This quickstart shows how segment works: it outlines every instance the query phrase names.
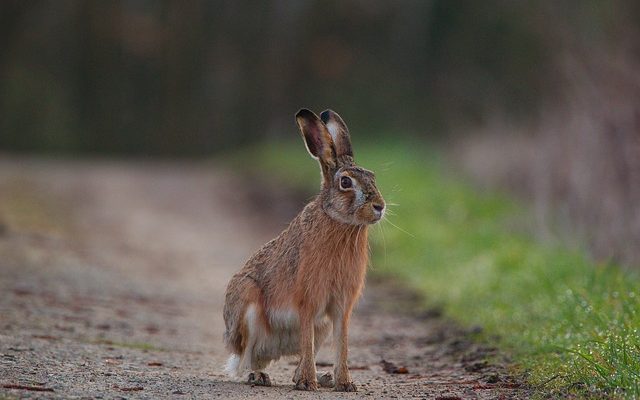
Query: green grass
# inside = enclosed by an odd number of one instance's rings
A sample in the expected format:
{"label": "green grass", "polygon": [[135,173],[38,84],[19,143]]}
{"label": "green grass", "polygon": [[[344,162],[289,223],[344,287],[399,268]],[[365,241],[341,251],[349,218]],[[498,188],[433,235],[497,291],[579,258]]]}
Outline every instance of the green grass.
{"label": "green grass", "polygon": [[[388,222],[372,229],[373,273],[397,275],[426,294],[430,304],[442,306],[449,315],[465,324],[483,325],[488,338],[499,334],[501,348],[511,354],[518,369],[527,375],[530,382],[544,392],[555,392],[557,396],[572,393],[582,396],[640,397],[640,278],[636,273],[624,272],[614,266],[595,264],[578,251],[537,242],[532,238],[527,209],[504,196],[493,193],[480,193],[458,178],[452,176],[433,150],[408,144],[354,143],[359,164],[376,172],[378,185],[387,202],[394,203]],[[320,179],[317,165],[306,153],[301,142],[259,146],[245,153],[235,161],[251,159],[249,169],[258,166],[280,184],[317,191]]]}

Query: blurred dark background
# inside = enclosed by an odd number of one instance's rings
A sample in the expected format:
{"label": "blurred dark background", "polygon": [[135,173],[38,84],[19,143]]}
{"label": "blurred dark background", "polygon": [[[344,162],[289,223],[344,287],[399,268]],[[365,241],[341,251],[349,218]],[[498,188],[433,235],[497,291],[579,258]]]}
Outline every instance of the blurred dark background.
{"label": "blurred dark background", "polygon": [[640,261],[640,37],[638,33],[640,3],[631,0],[537,1],[464,0],[398,1],[359,0],[339,1],[299,0],[283,1],[141,1],[7,0],[0,2],[0,151],[73,155],[212,156],[254,141],[296,135],[293,114],[302,106],[318,110],[330,107],[341,113],[361,137],[426,139],[446,143],[460,166],[480,184],[508,188],[532,201],[542,222],[562,211],[572,232],[581,232],[601,257],[635,263]]}
{"label": "blurred dark background", "polygon": [[0,2],[0,146],[9,150],[75,153],[79,152],[166,155],[205,155],[243,143],[255,137],[292,134],[292,116],[300,106],[319,108],[330,106],[348,116],[351,123],[366,131],[441,136],[462,125],[476,125],[497,110],[511,118],[532,120],[543,101],[549,101],[561,79],[555,64],[571,44],[579,51],[594,52],[593,45],[603,40],[620,41],[627,33],[618,16],[631,20],[640,14],[637,6],[628,11],[626,3],[589,1],[564,2],[462,1],[319,1],[315,0],[265,1],[7,1]]}

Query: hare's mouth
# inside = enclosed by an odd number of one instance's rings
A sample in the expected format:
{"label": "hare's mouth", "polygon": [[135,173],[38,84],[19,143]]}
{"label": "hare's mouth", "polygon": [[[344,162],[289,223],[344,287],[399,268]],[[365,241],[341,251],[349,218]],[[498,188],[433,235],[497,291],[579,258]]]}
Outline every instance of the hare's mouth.
{"label": "hare's mouth", "polygon": [[383,217],[383,213],[375,213],[371,218],[369,221],[369,224],[375,224],[379,222]]}

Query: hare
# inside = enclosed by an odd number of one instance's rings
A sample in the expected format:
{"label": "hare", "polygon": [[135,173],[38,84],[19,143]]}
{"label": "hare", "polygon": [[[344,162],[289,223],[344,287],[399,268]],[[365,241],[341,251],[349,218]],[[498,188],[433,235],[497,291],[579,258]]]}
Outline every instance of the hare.
{"label": "hare", "polygon": [[[373,173],[354,164],[352,148],[347,127],[338,114],[330,110],[323,111],[320,117],[305,108],[296,113],[296,120],[309,153],[319,161],[322,176],[321,191],[293,220],[279,236],[265,244],[230,281],[226,292],[224,315],[226,330],[224,336],[226,347],[232,354],[227,365],[227,371],[235,377],[250,371],[249,382],[259,385],[271,386],[270,376],[263,372],[270,362],[284,356],[299,355],[300,360],[293,379],[296,389],[314,391],[320,386],[334,387],[336,391],[356,391],[356,385],[352,382],[347,364],[349,320],[355,303],[362,291],[368,260],[367,225],[376,223],[383,217],[385,203],[376,186]],[[318,349],[332,329],[335,348],[334,374],[316,375],[315,357]]]}

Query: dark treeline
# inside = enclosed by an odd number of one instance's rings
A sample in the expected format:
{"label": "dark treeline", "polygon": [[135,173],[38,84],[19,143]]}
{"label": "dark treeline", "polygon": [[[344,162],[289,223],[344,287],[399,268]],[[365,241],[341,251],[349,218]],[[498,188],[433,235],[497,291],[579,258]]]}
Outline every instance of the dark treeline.
{"label": "dark treeline", "polygon": [[179,155],[209,154],[260,137],[294,134],[292,116],[299,107],[336,108],[361,130],[373,133],[387,132],[443,135],[453,123],[475,123],[496,106],[517,118],[527,117],[549,87],[549,52],[553,44],[545,40],[544,9],[535,3],[500,1],[326,1],[310,0],[270,1],[34,1],[12,0],[0,2],[0,147],[6,150],[76,153],[80,152]]}
{"label": "dark treeline", "polygon": [[297,135],[292,116],[300,106],[320,110],[330,106],[340,112],[358,132],[356,140],[368,140],[367,135],[408,135],[449,140],[469,174],[482,183],[514,189],[534,205],[544,232],[554,229],[559,213],[570,236],[589,244],[597,258],[640,266],[640,2],[629,0],[512,1],[508,0],[342,0],[208,1],[5,0],[0,2],[0,150],[48,153],[183,156],[210,155],[259,139]]}

